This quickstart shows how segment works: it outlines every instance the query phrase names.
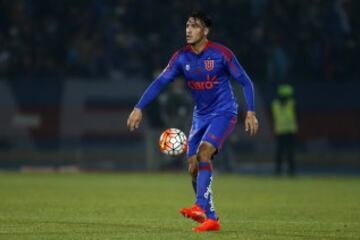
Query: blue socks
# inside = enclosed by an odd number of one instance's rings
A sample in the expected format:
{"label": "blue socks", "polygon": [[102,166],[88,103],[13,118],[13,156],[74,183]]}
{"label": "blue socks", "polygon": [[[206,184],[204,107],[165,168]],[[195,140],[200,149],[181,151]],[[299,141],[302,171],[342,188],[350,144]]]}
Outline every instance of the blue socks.
{"label": "blue socks", "polygon": [[196,204],[200,206],[206,213],[207,217],[216,220],[217,218],[214,207],[212,195],[212,191],[211,186],[213,177],[212,176],[212,167],[211,163],[207,162],[199,162],[199,169],[197,179],[197,184],[196,189],[197,187],[196,200]]}

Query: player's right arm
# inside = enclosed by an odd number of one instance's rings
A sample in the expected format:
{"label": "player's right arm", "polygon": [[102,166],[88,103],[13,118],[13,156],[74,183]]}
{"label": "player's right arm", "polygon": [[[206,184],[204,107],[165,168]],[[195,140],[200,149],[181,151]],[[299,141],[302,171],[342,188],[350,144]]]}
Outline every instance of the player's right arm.
{"label": "player's right arm", "polygon": [[139,125],[142,119],[142,109],[151,102],[154,98],[158,96],[163,88],[170,82],[174,80],[176,77],[180,75],[181,71],[179,60],[180,51],[177,51],[172,57],[169,62],[167,66],[164,70],[149,86],[145,91],[140,99],[129,116],[127,121],[127,125],[131,131],[139,127]]}

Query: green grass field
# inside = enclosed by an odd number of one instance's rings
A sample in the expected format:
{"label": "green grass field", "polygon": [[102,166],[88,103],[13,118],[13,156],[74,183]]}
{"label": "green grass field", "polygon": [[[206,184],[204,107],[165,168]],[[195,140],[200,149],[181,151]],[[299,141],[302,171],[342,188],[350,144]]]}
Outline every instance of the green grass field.
{"label": "green grass field", "polygon": [[178,208],[192,205],[193,194],[189,177],[184,174],[130,174],[126,173],[102,174],[0,173],[0,239],[44,239],[48,240],[53,239],[143,239],[147,240],[160,239],[168,240],[177,239],[287,239],[338,239],[360,239],[360,178],[299,177],[294,179],[277,179],[270,177],[243,177],[235,175],[216,174],[213,188],[215,195],[215,205],[220,216],[222,225],[222,232],[194,233],[190,230],[196,224],[178,214]]}

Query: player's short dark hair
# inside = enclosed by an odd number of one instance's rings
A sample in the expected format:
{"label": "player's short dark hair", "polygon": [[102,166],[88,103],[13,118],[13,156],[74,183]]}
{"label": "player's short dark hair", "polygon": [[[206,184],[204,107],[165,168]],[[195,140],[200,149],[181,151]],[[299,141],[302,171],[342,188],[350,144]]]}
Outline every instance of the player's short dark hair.
{"label": "player's short dark hair", "polygon": [[202,11],[196,11],[192,12],[189,16],[189,18],[199,19],[200,21],[204,23],[206,27],[210,28],[212,25],[212,21],[211,16],[206,13]]}

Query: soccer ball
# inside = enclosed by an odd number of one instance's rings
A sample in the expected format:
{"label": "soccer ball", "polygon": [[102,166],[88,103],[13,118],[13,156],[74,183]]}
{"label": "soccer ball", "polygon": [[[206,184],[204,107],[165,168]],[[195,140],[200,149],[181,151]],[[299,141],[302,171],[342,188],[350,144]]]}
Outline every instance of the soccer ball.
{"label": "soccer ball", "polygon": [[187,150],[187,138],[185,134],[180,130],[176,128],[169,128],[162,133],[159,140],[160,151],[165,154],[168,155],[173,156],[177,156],[183,153]]}

